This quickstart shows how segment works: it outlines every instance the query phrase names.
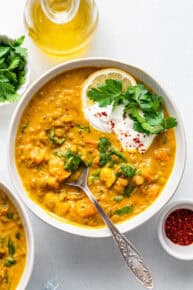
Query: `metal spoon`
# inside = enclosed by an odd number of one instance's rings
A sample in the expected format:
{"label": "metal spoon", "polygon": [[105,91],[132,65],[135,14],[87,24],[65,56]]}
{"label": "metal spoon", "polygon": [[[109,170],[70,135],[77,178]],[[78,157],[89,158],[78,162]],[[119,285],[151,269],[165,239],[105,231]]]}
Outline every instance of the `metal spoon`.
{"label": "metal spoon", "polygon": [[149,289],[153,289],[153,281],[152,276],[149,270],[146,265],[145,265],[143,260],[133,245],[127,239],[124,234],[120,233],[108,217],[89,189],[87,184],[87,180],[89,169],[90,168],[84,168],[82,174],[78,180],[73,182],[66,182],[67,185],[77,187],[83,190],[94,205],[103,219],[103,220],[107,226],[111,233],[120,251],[120,252],[128,267],[133,273],[136,277],[143,285],[145,287]]}

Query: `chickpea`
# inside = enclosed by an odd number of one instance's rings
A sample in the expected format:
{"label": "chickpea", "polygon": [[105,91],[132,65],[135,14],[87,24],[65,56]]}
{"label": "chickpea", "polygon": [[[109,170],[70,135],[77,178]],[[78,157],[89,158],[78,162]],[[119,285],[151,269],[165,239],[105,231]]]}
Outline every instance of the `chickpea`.
{"label": "chickpea", "polygon": [[29,159],[35,164],[39,164],[44,161],[46,160],[46,149],[38,147],[33,147],[35,148],[31,150],[29,154]]}
{"label": "chickpea", "polygon": [[132,178],[133,183],[134,183],[138,186],[143,184],[144,182],[144,177],[142,176],[137,175]]}
{"label": "chickpea", "polygon": [[85,199],[80,200],[76,202],[75,211],[76,209],[77,214],[81,217],[89,217],[95,215],[97,212],[94,206],[89,200],[85,198]]}
{"label": "chickpea", "polygon": [[59,181],[62,181],[70,176],[71,173],[70,172],[65,170],[64,168],[63,161],[59,158],[55,156],[51,156],[51,157],[48,164],[49,168],[49,173],[53,176]]}
{"label": "chickpea", "polygon": [[118,178],[115,184],[114,189],[117,193],[119,193],[123,192],[125,187],[127,186],[129,182],[128,179],[124,178],[120,178],[122,177]]}
{"label": "chickpea", "polygon": [[116,176],[114,170],[110,168],[102,168],[100,174],[100,180],[106,184],[104,185],[108,188],[110,188],[112,186],[116,179]]}
{"label": "chickpea", "polygon": [[54,210],[58,201],[58,196],[57,198],[56,194],[51,193],[47,193],[44,198],[44,203],[47,208],[52,211]]}

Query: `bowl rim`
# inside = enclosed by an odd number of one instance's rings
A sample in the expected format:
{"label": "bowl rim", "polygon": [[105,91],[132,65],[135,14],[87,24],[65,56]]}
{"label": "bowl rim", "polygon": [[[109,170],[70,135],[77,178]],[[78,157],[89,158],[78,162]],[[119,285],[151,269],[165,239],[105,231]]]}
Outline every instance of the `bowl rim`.
{"label": "bowl rim", "polygon": [[[180,134],[182,147],[180,150],[181,163],[179,169],[177,181],[172,185],[172,190],[165,199],[160,200],[160,205],[155,204],[156,201],[143,212],[129,220],[127,220],[117,226],[121,232],[127,232],[141,225],[152,217],[161,210],[163,206],[167,203],[177,190],[184,172],[186,157],[186,144],[185,133],[181,116],[173,101],[157,82],[149,74],[135,66],[125,63],[127,62],[116,59],[101,57],[90,57],[86,58],[82,58],[68,61],[55,66],[43,74],[34,82],[33,82],[17,105],[10,124],[9,131],[8,158],[8,162],[9,174],[18,193],[24,202],[30,209],[34,213],[42,220],[54,227],[67,232],[81,236],[90,237],[105,237],[110,236],[110,233],[106,227],[102,228],[96,228],[92,229],[68,223],[61,222],[57,219],[46,213],[46,211],[37,205],[27,196],[27,192],[22,185],[18,186],[21,181],[15,165],[14,152],[16,129],[16,120],[21,117],[23,111],[35,93],[45,84],[58,75],[62,74],[63,72],[82,67],[116,67],[128,71],[132,74],[131,70],[136,71],[149,81],[153,83],[157,90],[161,90],[162,94],[164,95],[174,111],[178,121],[178,130]],[[171,179],[171,176],[174,170],[174,167],[173,169],[169,179]],[[164,189],[167,188],[168,183]],[[139,218],[139,216],[144,218]]]}
{"label": "bowl rim", "polygon": [[184,260],[189,261],[193,260],[193,245],[184,246],[176,245],[182,249],[186,249],[186,248],[191,246],[192,248],[192,255],[189,255],[177,252],[177,248],[173,249],[171,247],[167,242],[167,238],[164,234],[163,226],[169,214],[175,210],[175,209],[182,208],[191,208],[193,211],[193,200],[189,199],[181,199],[183,200],[178,200],[171,203],[166,206],[161,212],[159,218],[157,230],[158,237],[161,244],[161,245],[166,252],[173,257],[180,260]]}
{"label": "bowl rim", "polygon": [[[30,80],[31,72],[29,64],[29,54],[27,54],[25,69],[26,74],[25,75],[26,79],[24,83],[18,88],[17,93],[19,96],[19,100],[18,100],[14,102],[8,102],[10,101],[4,102],[0,102],[0,107],[8,106],[9,105],[18,103],[20,99],[21,99],[27,88],[29,84]],[[10,40],[14,40],[15,38],[16,37],[6,35],[4,34],[0,34],[0,40],[3,39]]]}
{"label": "bowl rim", "polygon": [[26,262],[25,267],[18,285],[16,289],[21,290],[26,289],[32,273],[34,264],[34,258],[35,254],[34,249],[34,238],[31,223],[26,211],[26,210],[23,204],[20,200],[6,184],[0,181],[0,190],[2,190],[8,197],[14,205],[19,213],[25,232],[27,244],[27,251]]}

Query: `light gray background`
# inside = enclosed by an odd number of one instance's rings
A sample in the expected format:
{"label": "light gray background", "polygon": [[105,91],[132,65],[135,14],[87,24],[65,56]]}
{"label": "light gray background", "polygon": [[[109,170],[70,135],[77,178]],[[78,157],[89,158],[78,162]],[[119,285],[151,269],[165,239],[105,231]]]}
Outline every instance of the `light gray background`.
{"label": "light gray background", "polygon": [[[183,117],[187,134],[188,156],[186,170],[181,184],[173,199],[192,198],[193,187],[192,183],[193,173],[193,129],[192,121],[193,113],[193,0],[97,0],[100,16],[98,32],[90,50],[86,55],[91,56],[103,56],[119,58],[144,69],[157,79],[175,101]],[[114,290],[121,289],[137,290],[142,288],[128,272],[121,260],[118,252],[110,238],[104,239],[87,239],[65,234],[46,225],[37,219],[33,214],[29,213],[33,226],[35,236],[36,256],[33,275],[27,290]],[[193,289],[193,263],[178,261],[167,255],[160,246],[157,236],[157,223],[158,217],[154,218],[144,225],[128,234],[127,235],[141,251],[146,261],[152,270],[155,282],[155,290],[188,290]],[[22,14],[24,6],[24,0],[0,0],[0,33],[11,33],[19,36],[24,33]],[[11,186],[6,164],[7,130],[14,106],[7,109],[0,109],[0,178]],[[39,75],[54,64],[42,55],[27,39],[26,46],[30,49],[29,54],[33,80],[37,79]],[[52,288],[48,284],[48,280],[52,280]]]}

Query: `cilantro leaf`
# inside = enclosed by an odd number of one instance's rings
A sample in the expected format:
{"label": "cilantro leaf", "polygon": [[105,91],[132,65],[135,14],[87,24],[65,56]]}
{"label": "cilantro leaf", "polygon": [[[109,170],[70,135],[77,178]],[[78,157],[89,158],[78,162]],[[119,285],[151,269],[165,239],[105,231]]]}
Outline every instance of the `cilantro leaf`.
{"label": "cilantro leaf", "polygon": [[14,265],[15,263],[16,265],[16,260],[12,257],[7,257],[5,260],[4,264],[6,267],[10,267]]}
{"label": "cilantro leaf", "polygon": [[120,170],[121,175],[122,175],[126,177],[131,177],[135,175],[137,170],[136,167],[128,165],[129,164],[122,164],[120,167],[121,172]]}
{"label": "cilantro leaf", "polygon": [[68,149],[65,154],[64,161],[64,168],[67,170],[72,171],[70,172],[75,173],[79,167],[80,167],[82,163],[83,165],[83,162],[79,155],[71,152],[72,151]]}
{"label": "cilantro leaf", "polygon": [[114,98],[120,97],[122,94],[122,82],[118,80],[111,79],[107,79],[104,84],[100,84],[95,88],[90,89],[88,92],[88,97],[92,100],[96,102],[98,102],[100,107],[104,107],[111,104],[113,102]]}
{"label": "cilantro leaf", "polygon": [[134,210],[134,206],[132,205],[128,206],[125,206],[121,208],[114,211],[114,214],[121,215],[127,214],[132,212]]}
{"label": "cilantro leaf", "polygon": [[17,95],[16,93],[13,85],[7,82],[1,82],[0,80],[0,102],[3,101],[1,102],[5,101],[16,100],[18,96]]}
{"label": "cilantro leaf", "polygon": [[9,51],[9,47],[0,47],[0,58],[1,58],[6,55]]}
{"label": "cilantro leaf", "polygon": [[135,188],[136,187],[132,184],[129,184],[124,190],[124,191],[123,195],[127,197],[130,197],[131,194]]}

